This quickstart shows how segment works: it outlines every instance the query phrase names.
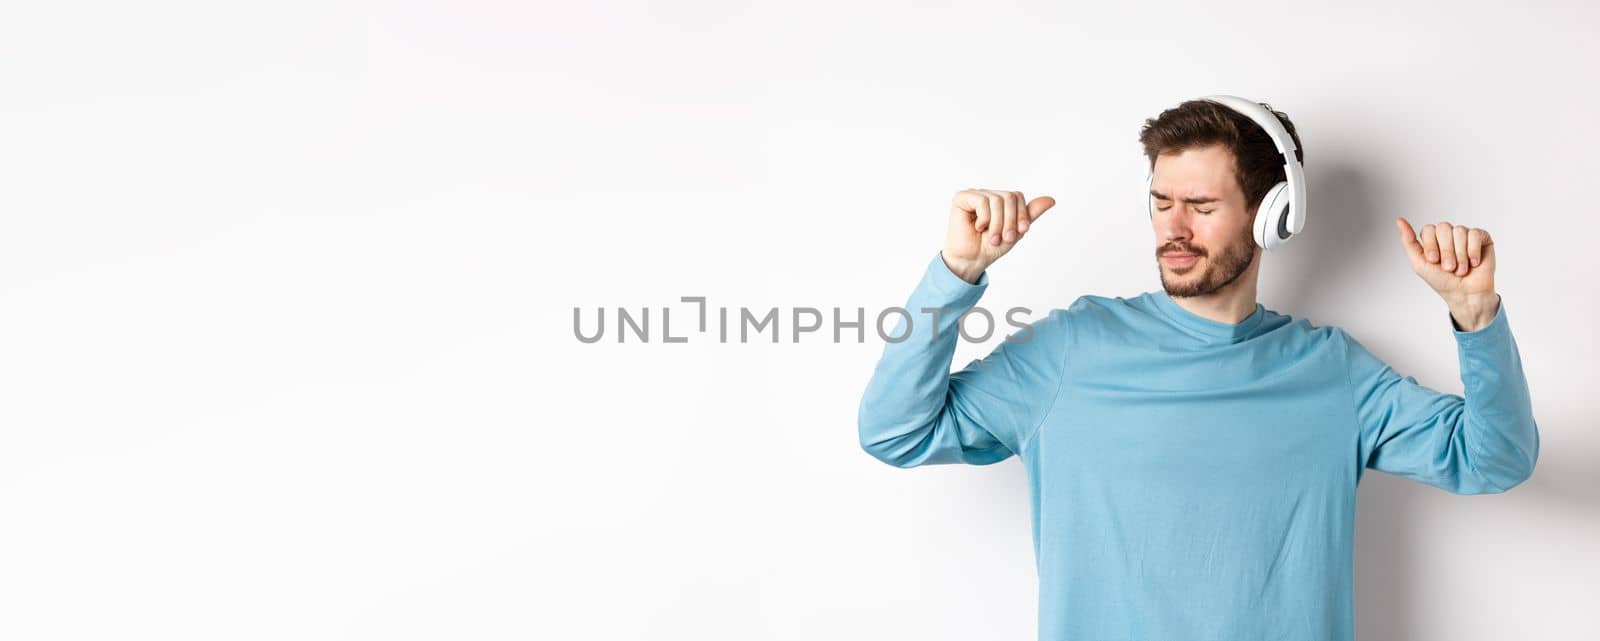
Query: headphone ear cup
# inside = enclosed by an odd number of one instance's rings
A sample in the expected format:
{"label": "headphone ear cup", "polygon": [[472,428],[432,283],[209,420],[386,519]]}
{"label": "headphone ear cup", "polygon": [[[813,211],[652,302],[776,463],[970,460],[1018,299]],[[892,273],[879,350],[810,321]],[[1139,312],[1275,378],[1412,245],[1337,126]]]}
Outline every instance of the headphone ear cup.
{"label": "headphone ear cup", "polygon": [[1153,173],[1147,176],[1146,188],[1147,206],[1147,213],[1153,220],[1154,202],[1154,197],[1149,194],[1153,184]]}
{"label": "headphone ear cup", "polygon": [[1273,186],[1261,200],[1253,224],[1254,237],[1258,245],[1266,249],[1272,249],[1288,241],[1292,234],[1287,225],[1291,199],[1286,182],[1279,182]]}

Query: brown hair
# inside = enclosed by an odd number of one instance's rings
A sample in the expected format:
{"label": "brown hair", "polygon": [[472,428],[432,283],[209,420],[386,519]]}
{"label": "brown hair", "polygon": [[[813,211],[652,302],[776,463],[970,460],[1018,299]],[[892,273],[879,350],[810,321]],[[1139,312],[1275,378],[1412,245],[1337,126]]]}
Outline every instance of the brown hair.
{"label": "brown hair", "polygon": [[[1247,211],[1253,212],[1274,184],[1286,180],[1282,156],[1264,129],[1248,117],[1220,104],[1198,99],[1187,101],[1162,112],[1155,118],[1146,120],[1139,137],[1152,171],[1158,154],[1222,144],[1229,149],[1235,158],[1235,176],[1246,199]],[[1280,121],[1295,143],[1297,160],[1303,163],[1303,148],[1294,126],[1286,114],[1274,110],[1264,103],[1260,103]]]}

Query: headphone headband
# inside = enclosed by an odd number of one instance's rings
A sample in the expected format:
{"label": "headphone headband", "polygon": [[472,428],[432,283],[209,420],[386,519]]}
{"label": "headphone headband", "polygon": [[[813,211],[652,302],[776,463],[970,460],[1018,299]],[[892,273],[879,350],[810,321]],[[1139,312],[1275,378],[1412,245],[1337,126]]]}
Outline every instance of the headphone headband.
{"label": "headphone headband", "polygon": [[1285,157],[1286,164],[1300,164],[1294,153],[1297,149],[1292,135],[1290,135],[1276,116],[1258,103],[1240,97],[1228,95],[1211,95],[1201,99],[1225,106],[1249,118],[1263,128],[1272,140],[1280,153]]}

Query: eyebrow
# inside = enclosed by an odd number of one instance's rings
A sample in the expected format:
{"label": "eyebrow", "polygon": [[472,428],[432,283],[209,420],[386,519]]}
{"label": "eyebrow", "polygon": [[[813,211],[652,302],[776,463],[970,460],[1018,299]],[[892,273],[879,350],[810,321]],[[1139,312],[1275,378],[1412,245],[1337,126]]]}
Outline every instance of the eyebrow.
{"label": "eyebrow", "polygon": [[[1192,196],[1182,200],[1185,202],[1193,204],[1202,204],[1220,201],[1220,198],[1205,196]],[[1170,200],[1169,197],[1152,189],[1149,194],[1161,200]]]}

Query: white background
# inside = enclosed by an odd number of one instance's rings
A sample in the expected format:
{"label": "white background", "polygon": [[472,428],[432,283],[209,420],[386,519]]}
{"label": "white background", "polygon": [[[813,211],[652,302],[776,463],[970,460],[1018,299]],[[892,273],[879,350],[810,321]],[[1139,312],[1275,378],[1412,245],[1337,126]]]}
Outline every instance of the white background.
{"label": "white background", "polygon": [[[1595,320],[1596,31],[1600,12],[1578,1],[1493,10],[1459,2],[1285,3],[537,3],[432,1],[348,3],[7,3],[0,22],[0,639],[1033,639],[1037,602],[1023,469],[1015,458],[989,467],[890,468],[859,450],[854,413],[883,342],[833,344],[828,332],[746,345],[692,332],[690,295],[720,307],[880,309],[901,304],[941,242],[950,194],[965,187],[1014,189],[1060,201],[1016,251],[993,268],[985,308],[1065,306],[1080,294],[1131,295],[1159,287],[1136,136],[1143,119],[1192,96],[1227,92],[1266,101],[1293,117],[1304,143],[1313,217],[1302,237],[1266,259],[1260,300],[1272,309],[1347,329],[1400,371],[1444,392],[1462,391],[1444,304],[1407,268],[1390,221],[1451,222],[1490,229],[1500,256],[1498,283],[1529,379],[1544,447],[1534,478],[1505,495],[1462,497],[1374,472],[1361,489],[1356,586],[1360,639],[1582,639],[1600,634],[1600,437],[1594,432]],[[573,309],[674,307],[674,343],[583,343],[573,336]],[[963,344],[955,367],[986,354],[990,344]]]}

